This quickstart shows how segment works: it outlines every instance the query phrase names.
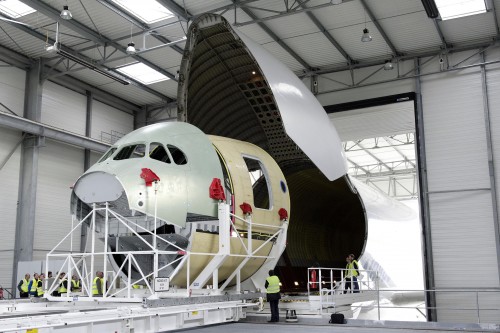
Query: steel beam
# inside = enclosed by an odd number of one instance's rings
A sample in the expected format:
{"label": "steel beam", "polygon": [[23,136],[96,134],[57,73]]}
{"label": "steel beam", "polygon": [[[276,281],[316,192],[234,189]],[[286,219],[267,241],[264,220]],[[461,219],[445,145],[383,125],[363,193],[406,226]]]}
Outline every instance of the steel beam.
{"label": "steel beam", "polygon": [[447,42],[437,20],[438,19],[432,19],[437,32],[441,41],[442,45],[442,47],[446,49],[450,47],[451,47],[451,45],[447,43]]}
{"label": "steel beam", "polygon": [[[33,256],[33,250],[36,210],[36,200],[38,169],[39,147],[40,137],[26,136],[23,140],[21,154],[21,168],[19,178],[18,203],[17,212],[13,267],[12,278],[12,288],[15,289],[17,278],[18,261],[31,261]],[[41,80],[43,65],[41,59],[28,71],[26,78],[25,91],[24,116],[34,122],[39,122],[41,118],[42,90]],[[21,118],[16,116],[0,113],[1,118]]]}
{"label": "steel beam", "polygon": [[192,15],[188,13],[186,9],[183,7],[179,5],[172,0],[157,0],[158,4],[159,3],[168,9],[175,15],[187,21],[189,21],[192,17]]}
{"label": "steel beam", "polygon": [[[112,2],[108,0],[96,0],[101,4],[117,14],[122,17],[129,22],[135,25],[141,29],[145,32],[151,30],[150,26],[135,18],[132,14],[125,10],[118,7]],[[160,35],[151,34],[151,36],[156,39],[165,44],[171,43],[172,41]],[[172,49],[181,54],[183,53],[183,49],[176,45],[169,45]]]}
{"label": "steel beam", "polygon": [[431,290],[426,292],[427,320],[432,322],[437,320],[436,299],[436,293],[432,292],[435,288],[435,283],[433,263],[433,252],[429,203],[429,192],[427,171],[424,122],[424,118],[420,72],[420,58],[415,59],[415,91],[416,97],[415,101],[416,123],[416,134],[418,171],[420,194],[419,192],[420,201],[421,227],[423,247],[424,275],[425,290]]}
{"label": "steel beam", "polygon": [[[483,100],[483,109],[485,125],[486,141],[488,161],[488,165],[490,180],[493,222],[493,228],[495,232],[497,265],[497,272],[500,272],[500,229],[497,187],[498,183],[496,180],[495,163],[493,147],[494,143],[491,127],[492,127],[491,118],[489,93],[487,79],[486,67],[482,64],[481,69],[481,76]],[[484,64],[486,60],[484,53],[481,53],[481,60]],[[500,273],[497,280],[500,281]]]}
{"label": "steel beam", "polygon": [[364,9],[375,26],[383,38],[386,43],[392,51],[393,55],[397,56],[401,55],[397,50],[390,39],[385,32],[371,10],[367,5],[366,0],[360,0],[361,3]]}
{"label": "steel beam", "polygon": [[[70,76],[65,76],[63,77],[49,77],[48,80],[60,85],[81,93],[85,94],[87,90],[92,92],[95,99],[119,109],[125,112],[130,113],[136,110],[141,110],[141,107],[109,93]],[[33,65],[34,60],[7,48],[4,46],[0,45],[0,59],[4,60],[3,56],[5,55],[9,59],[16,59],[17,64],[12,64],[17,67],[25,70]],[[58,72],[55,69],[54,72]]]}
{"label": "steel beam", "polygon": [[[307,11],[306,13],[320,31],[329,41],[342,55],[346,60],[348,64],[351,64],[355,63],[355,62],[342,47],[326,29],[311,11]],[[298,2],[302,8],[307,8],[306,3],[305,5],[306,2],[302,0],[298,0]]]}
{"label": "steel beam", "polygon": [[83,148],[93,150],[99,152],[104,152],[111,146],[107,144],[87,137],[62,130],[36,121],[4,113],[0,113],[0,126],[2,126],[19,130],[35,135],[41,136]]}
{"label": "steel beam", "polygon": [[[109,45],[126,54],[126,47],[121,45],[115,41],[104,36],[84,25],[74,19],[68,20],[61,20],[59,16],[61,13],[44,2],[33,0],[20,0],[20,1],[38,11],[48,17],[56,21],[74,31],[80,35],[94,42],[99,45]],[[171,79],[175,80],[175,76],[157,65],[146,59],[136,55],[132,55],[132,58],[152,68]]]}
{"label": "steel beam", "polygon": [[[311,70],[312,69],[310,65],[306,62],[294,51],[275,34],[271,29],[267,27],[264,23],[258,22],[257,24],[277,43],[286,51],[307,70]],[[258,19],[254,13],[252,12],[247,8],[242,7],[241,9],[249,16],[254,20]],[[236,2],[233,0],[233,4],[234,3]]]}
{"label": "steel beam", "polygon": [[[8,24],[43,41],[48,42],[53,44],[56,40],[51,39],[35,30],[26,26],[9,22],[5,22]],[[172,99],[165,95],[148,87],[137,81],[133,79],[127,77],[127,80],[133,85],[159,98],[168,102],[172,101]],[[82,54],[77,52],[70,48],[63,46],[61,46],[63,50],[87,62],[92,63],[96,61],[89,58]],[[115,74],[121,77],[124,75],[115,70],[102,66],[103,70],[106,70]]]}

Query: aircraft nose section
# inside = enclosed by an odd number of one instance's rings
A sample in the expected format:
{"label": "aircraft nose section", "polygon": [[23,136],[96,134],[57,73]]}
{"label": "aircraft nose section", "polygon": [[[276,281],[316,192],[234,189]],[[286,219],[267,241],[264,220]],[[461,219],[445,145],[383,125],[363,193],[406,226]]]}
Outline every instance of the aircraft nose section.
{"label": "aircraft nose section", "polygon": [[80,200],[88,204],[102,202],[112,202],[121,197],[124,191],[122,185],[115,176],[105,172],[98,171],[86,174],[78,180],[74,187],[74,192]]}

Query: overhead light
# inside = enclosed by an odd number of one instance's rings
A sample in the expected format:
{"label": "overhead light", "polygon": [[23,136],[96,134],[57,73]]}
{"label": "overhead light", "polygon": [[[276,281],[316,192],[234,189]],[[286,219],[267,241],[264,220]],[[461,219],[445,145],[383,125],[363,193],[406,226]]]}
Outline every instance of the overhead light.
{"label": "overhead light", "polygon": [[361,38],[361,41],[364,42],[368,42],[372,41],[372,37],[369,33],[369,30],[366,28],[363,29],[363,34]]}
{"label": "overhead light", "polygon": [[59,48],[58,48],[56,52],[63,57],[81,65],[94,71],[98,73],[114,80],[124,85],[128,85],[130,82],[127,81],[106,71],[99,68],[93,64],[86,61],[66,51]]}
{"label": "overhead light", "polygon": [[126,49],[126,53],[130,55],[133,55],[137,53],[137,48],[136,50],[135,45],[133,42],[129,42],[131,43],[128,43],[128,45]]}
{"label": "overhead light", "polygon": [[63,9],[60,14],[60,17],[65,20],[70,20],[72,19],[72,15],[70,11],[69,12],[69,8],[66,4],[64,7],[63,5]]}
{"label": "overhead light", "polygon": [[393,70],[394,68],[394,66],[391,60],[387,60],[384,65],[384,70]]}

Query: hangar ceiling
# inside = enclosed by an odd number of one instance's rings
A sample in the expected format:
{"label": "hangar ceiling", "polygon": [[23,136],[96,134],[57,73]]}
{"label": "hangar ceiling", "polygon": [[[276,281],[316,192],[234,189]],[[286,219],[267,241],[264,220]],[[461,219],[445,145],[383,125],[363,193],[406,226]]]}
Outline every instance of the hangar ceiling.
{"label": "hangar ceiling", "polygon": [[[177,93],[176,73],[179,68],[187,25],[197,16],[206,12],[219,13],[255,41],[262,45],[301,77],[331,73],[337,71],[381,64],[388,60],[396,61],[423,55],[441,54],[476,47],[486,47],[496,41],[499,35],[499,14],[500,0],[487,0],[488,9],[487,13],[449,20],[429,19],[420,0],[380,0],[376,1],[358,0],[203,0],[158,0],[168,18],[152,23],[147,23],[122,5],[127,0],[19,0],[24,4],[32,8],[34,12],[17,18],[0,12],[0,29],[0,52],[6,60],[18,54],[33,59],[43,58],[46,65],[51,68],[48,77],[70,76],[141,106],[158,106],[175,101]],[[140,62],[156,70],[169,79],[149,84],[125,77],[131,84],[125,85],[76,63],[74,58],[89,62],[99,69],[114,76],[122,76],[118,69],[128,64]],[[71,55],[70,59],[45,50],[56,40],[56,22],[59,22],[59,39],[61,48]],[[68,6],[73,16],[71,20],[62,20],[59,15],[64,6]],[[364,28],[368,29],[373,38],[372,42],[361,42],[361,36]],[[132,41],[140,52],[134,55],[126,54],[126,47]],[[2,0],[3,5],[15,0]]]}
{"label": "hangar ceiling", "polygon": [[[174,109],[177,96],[177,74],[182,56],[188,26],[193,19],[206,12],[221,14],[232,24],[283,62],[302,79],[313,77],[318,82],[320,78],[332,81],[336,72],[374,66],[383,66],[389,60],[397,66],[399,61],[428,56],[445,56],[456,51],[498,46],[499,34],[500,0],[486,0],[487,9],[485,13],[449,20],[429,19],[420,0],[203,0],[156,0],[160,6],[154,23],[123,6],[134,1],[120,0],[0,0],[0,8],[8,3],[19,2],[31,8],[29,15],[19,15],[0,12],[0,59],[17,66],[25,66],[41,58],[46,68],[46,78],[54,81],[65,77],[75,79],[77,83],[94,87],[128,102],[139,110],[147,110],[149,117],[159,121],[174,118],[168,111]],[[345,141],[345,147],[351,174],[396,197],[414,197],[416,193],[413,134],[406,132]],[[131,63],[147,66],[139,70],[143,76],[139,78],[129,77],[130,72],[125,72]],[[155,69],[162,78],[146,83],[145,69]],[[59,16],[64,5],[72,12],[72,19],[64,20]],[[361,36],[366,27],[373,39],[369,42],[361,42]],[[128,55],[127,47],[132,41],[138,53]],[[315,94],[329,93],[320,86],[312,88]],[[55,52],[52,47],[56,42],[61,53]],[[358,87],[365,79],[346,88]],[[403,167],[408,176],[401,176]],[[378,181],[379,177],[385,177],[382,183]]]}

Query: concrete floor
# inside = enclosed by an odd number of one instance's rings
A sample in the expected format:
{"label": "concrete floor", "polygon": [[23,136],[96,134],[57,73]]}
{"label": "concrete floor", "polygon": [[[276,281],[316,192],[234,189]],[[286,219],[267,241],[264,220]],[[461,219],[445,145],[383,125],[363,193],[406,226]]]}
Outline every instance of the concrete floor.
{"label": "concrete floor", "polygon": [[402,322],[386,325],[388,323],[382,322],[378,322],[372,325],[368,324],[358,325],[362,323],[349,323],[345,325],[340,325],[304,323],[290,323],[282,322],[278,323],[256,322],[239,322],[189,329],[183,329],[182,332],[203,333],[252,333],[256,332],[263,333],[273,333],[286,331],[288,333],[341,333],[345,332],[368,333],[407,333],[411,332],[426,333],[449,332],[500,332],[500,327],[481,327],[475,324],[459,325],[450,325],[431,323],[423,323],[423,325],[415,325],[415,323]]}

